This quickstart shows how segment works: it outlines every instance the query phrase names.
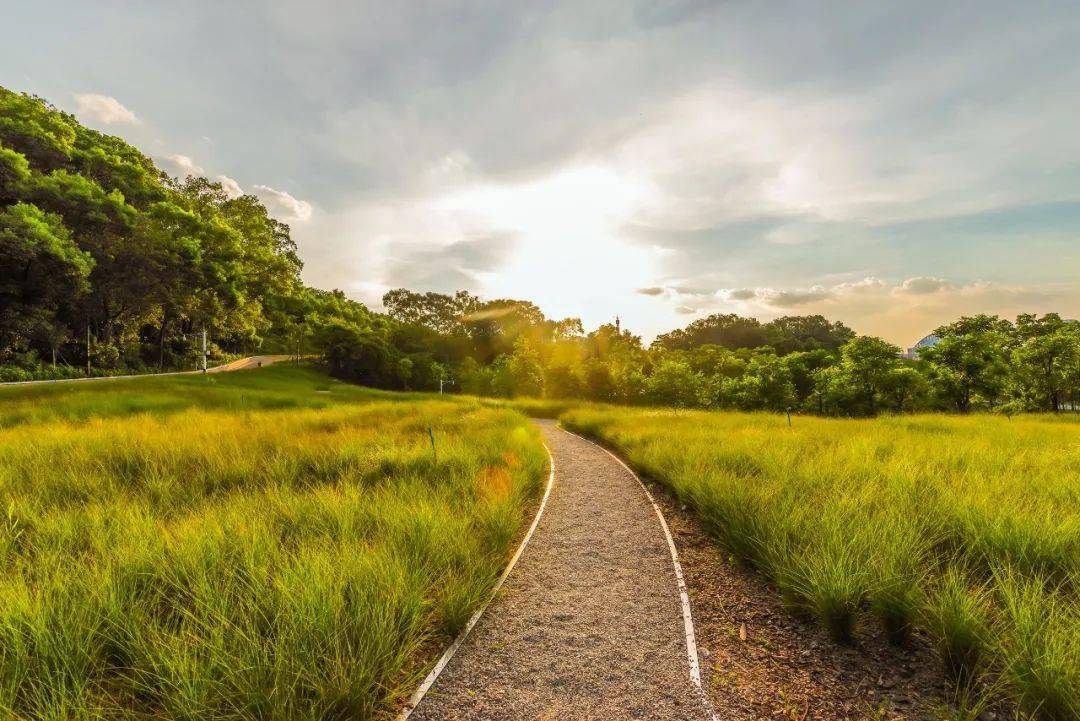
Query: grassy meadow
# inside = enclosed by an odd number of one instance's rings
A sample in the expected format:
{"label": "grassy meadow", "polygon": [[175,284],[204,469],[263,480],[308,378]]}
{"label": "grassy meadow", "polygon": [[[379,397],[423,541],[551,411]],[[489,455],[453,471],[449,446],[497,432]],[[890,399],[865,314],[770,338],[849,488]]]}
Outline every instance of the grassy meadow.
{"label": "grassy meadow", "polygon": [[[536,430],[519,414],[466,401],[383,393],[337,383],[308,368],[273,367],[224,375],[137,379],[83,384],[0,388],[0,717],[18,719],[361,719],[381,717],[412,690],[431,661],[489,592],[544,483],[547,459]],[[438,455],[433,454],[427,428],[433,427]]]}
{"label": "grassy meadow", "polygon": [[583,407],[562,416],[566,427],[599,440],[619,452],[646,475],[664,484],[695,511],[730,556],[760,571],[776,585],[792,608],[819,619],[838,642],[852,642],[859,623],[880,623],[893,641],[902,643],[914,627],[923,630],[939,648],[946,670],[961,696],[986,698],[987,689],[1013,700],[1025,715],[1054,720],[1080,719],[1080,424],[1076,418],[1035,416],[1013,418],[924,416],[847,420],[796,417],[790,430],[785,417],[771,415]]}

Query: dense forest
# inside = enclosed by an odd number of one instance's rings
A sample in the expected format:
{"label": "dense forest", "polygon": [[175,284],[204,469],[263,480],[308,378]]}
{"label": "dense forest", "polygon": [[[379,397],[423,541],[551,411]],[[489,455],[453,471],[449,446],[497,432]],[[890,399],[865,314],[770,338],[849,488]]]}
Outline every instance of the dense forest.
{"label": "dense forest", "polygon": [[586,333],[578,319],[549,320],[533,302],[506,299],[484,300],[463,290],[452,295],[393,290],[382,299],[387,313],[376,313],[339,292],[309,288],[299,279],[302,265],[288,227],[272,218],[254,195],[230,196],[220,185],[201,177],[171,178],[125,141],[86,128],[42,99],[0,89],[0,380],[14,380],[194,367],[201,355],[201,333],[207,331],[213,354],[296,351],[322,355],[334,375],[377,387],[426,390],[439,388],[491,396],[530,396],[746,410],[786,410],[853,416],[920,410],[1075,410],[1080,396],[1080,323],[1055,315],[1021,315],[1013,322],[989,316],[965,317],[933,331],[941,340],[912,359],[900,358],[900,348],[817,315],[784,317],[766,323],[734,315],[713,315],[656,338],[650,346],[616,322]]}

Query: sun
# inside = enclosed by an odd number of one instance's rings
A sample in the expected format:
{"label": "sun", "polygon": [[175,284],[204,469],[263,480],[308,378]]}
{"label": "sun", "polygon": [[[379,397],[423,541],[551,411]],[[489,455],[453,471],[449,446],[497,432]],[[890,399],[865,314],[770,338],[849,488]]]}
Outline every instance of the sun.
{"label": "sun", "polygon": [[551,316],[579,315],[587,322],[607,321],[616,298],[633,298],[635,289],[653,284],[657,273],[654,249],[626,237],[622,232],[650,195],[649,183],[599,165],[584,165],[559,170],[545,177],[520,184],[479,186],[446,196],[437,203],[440,210],[460,215],[464,223],[510,234],[515,238],[513,250],[501,267],[480,277],[483,293],[490,297],[521,297],[533,299]]}

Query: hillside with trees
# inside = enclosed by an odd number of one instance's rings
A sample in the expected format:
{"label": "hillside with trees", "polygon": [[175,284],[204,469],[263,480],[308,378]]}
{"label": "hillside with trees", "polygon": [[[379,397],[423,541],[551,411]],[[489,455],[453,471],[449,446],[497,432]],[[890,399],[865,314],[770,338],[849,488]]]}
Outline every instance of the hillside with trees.
{"label": "hillside with trees", "polygon": [[1080,393],[1080,324],[1055,314],[1019,316],[1014,322],[983,315],[961,319],[933,331],[941,340],[912,360],[901,359],[899,348],[817,315],[783,317],[765,323],[731,314],[712,315],[658,337],[650,346],[616,322],[587,332],[577,318],[549,319],[533,302],[513,299],[485,300],[466,291],[446,294],[395,289],[382,298],[386,313],[376,313],[338,291],[315,290],[300,281],[302,264],[288,226],[274,219],[255,195],[230,196],[221,185],[200,177],[172,178],[125,141],[86,128],[42,99],[0,89],[0,380],[126,372],[195,367],[204,329],[211,338],[213,354],[295,351],[321,354],[335,376],[381,388],[449,391],[504,397],[579,398],[603,402],[774,411],[792,409],[826,415],[867,416],[884,412],[1076,409]]}

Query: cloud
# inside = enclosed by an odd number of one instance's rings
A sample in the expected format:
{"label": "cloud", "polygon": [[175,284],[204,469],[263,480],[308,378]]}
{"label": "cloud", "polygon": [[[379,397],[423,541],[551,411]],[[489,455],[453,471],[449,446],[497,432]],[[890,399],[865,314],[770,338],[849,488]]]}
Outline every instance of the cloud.
{"label": "cloud", "polygon": [[242,188],[236,180],[225,175],[219,175],[214,179],[221,184],[222,188],[228,197],[235,198],[242,196],[244,193]]}
{"label": "cloud", "polygon": [[386,250],[383,278],[386,285],[447,293],[465,288],[476,287],[483,277],[496,269],[509,255],[518,239],[512,234],[497,233],[463,238],[437,247],[407,239],[397,240],[389,244]]}
{"label": "cloud", "polygon": [[801,290],[790,290],[760,289],[757,294],[764,302],[770,305],[781,307],[795,307],[823,301],[833,297],[836,291],[820,286],[815,286],[809,289]]}
{"label": "cloud", "polygon": [[204,168],[198,165],[188,156],[180,154],[173,154],[165,157],[162,163],[167,171],[171,171],[172,174],[182,179],[188,176],[203,176],[205,172]]}
{"label": "cloud", "polygon": [[665,289],[661,287],[647,287],[645,288],[639,288],[636,292],[641,295],[650,296],[659,296],[665,294]]}
{"label": "cloud", "polygon": [[704,289],[700,287],[684,285],[674,285],[670,288],[673,292],[684,296],[708,296],[713,295],[713,291]]}
{"label": "cloud", "polygon": [[753,289],[731,289],[723,291],[724,297],[730,300],[749,300],[757,297],[757,291]]}
{"label": "cloud", "polygon": [[928,276],[920,276],[906,279],[902,282],[898,288],[898,292],[907,293],[917,295],[931,294],[952,287],[950,283],[942,279]]}
{"label": "cloud", "polygon": [[833,290],[838,293],[842,293],[863,294],[876,292],[888,287],[888,283],[876,277],[870,276],[854,281],[843,282],[836,284]]}
{"label": "cloud", "polygon": [[106,124],[136,124],[140,122],[134,113],[113,97],[99,94],[75,94],[76,114],[82,118]]}
{"label": "cloud", "polygon": [[693,314],[697,313],[698,309],[692,307],[686,306],[678,306],[675,308],[675,312],[682,315]]}
{"label": "cloud", "polygon": [[254,185],[254,189],[272,216],[279,217],[284,220],[305,222],[311,218],[313,210],[312,206],[309,202],[298,199],[286,191],[281,191],[265,185]]}

